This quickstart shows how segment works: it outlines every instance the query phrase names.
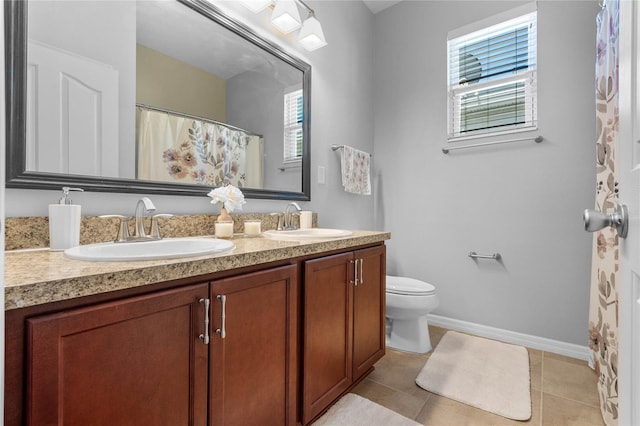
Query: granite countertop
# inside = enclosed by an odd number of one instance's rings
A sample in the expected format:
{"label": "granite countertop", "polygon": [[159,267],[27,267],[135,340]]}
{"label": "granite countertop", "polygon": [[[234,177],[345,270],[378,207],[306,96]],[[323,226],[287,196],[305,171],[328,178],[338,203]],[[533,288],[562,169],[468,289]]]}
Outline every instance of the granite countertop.
{"label": "granite countertop", "polygon": [[353,231],[353,236],[335,239],[318,239],[303,241],[284,241],[261,238],[244,238],[240,236],[233,238],[235,249],[227,253],[186,258],[145,261],[117,262],[88,262],[68,259],[60,252],[53,252],[44,248],[9,251],[5,251],[5,310],[9,310],[151,284],[171,280],[191,277],[310,255],[381,242],[391,238],[388,232],[366,231]]}

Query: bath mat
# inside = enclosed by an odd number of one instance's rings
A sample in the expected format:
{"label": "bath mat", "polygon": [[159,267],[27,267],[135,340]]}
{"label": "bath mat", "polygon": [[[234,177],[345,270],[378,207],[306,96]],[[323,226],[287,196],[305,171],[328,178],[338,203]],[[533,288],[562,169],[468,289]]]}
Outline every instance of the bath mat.
{"label": "bath mat", "polygon": [[531,416],[530,375],[528,351],[524,347],[495,341],[450,331],[448,331],[442,338],[416,379],[417,385],[428,391],[498,415],[515,420],[528,420]]}
{"label": "bath mat", "polygon": [[322,416],[312,426],[420,426],[420,424],[356,394],[349,393],[344,396]]}

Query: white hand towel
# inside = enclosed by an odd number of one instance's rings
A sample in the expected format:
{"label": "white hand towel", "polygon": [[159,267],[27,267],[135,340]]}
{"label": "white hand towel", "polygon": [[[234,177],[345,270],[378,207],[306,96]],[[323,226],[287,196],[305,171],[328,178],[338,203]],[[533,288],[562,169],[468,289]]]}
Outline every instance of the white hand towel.
{"label": "white hand towel", "polygon": [[371,195],[370,172],[370,154],[345,145],[341,151],[341,161],[342,183],[345,191],[358,194],[367,195]]}

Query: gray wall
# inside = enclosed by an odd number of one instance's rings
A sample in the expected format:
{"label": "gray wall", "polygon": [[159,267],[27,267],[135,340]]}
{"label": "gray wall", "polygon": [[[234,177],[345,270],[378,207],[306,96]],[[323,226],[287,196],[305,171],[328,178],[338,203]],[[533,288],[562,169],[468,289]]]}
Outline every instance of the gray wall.
{"label": "gray wall", "polygon": [[246,71],[227,80],[227,116],[229,124],[254,132],[260,133],[264,139],[263,172],[265,188],[300,192],[302,188],[302,176],[300,167],[282,172],[278,169],[283,167],[284,136],[283,125],[284,95],[286,88],[276,79],[259,72]]}
{"label": "gray wall", "polygon": [[[373,151],[373,99],[372,48],[373,16],[361,1],[309,1],[324,29],[329,45],[314,52],[306,52],[297,42],[295,36],[279,36],[268,21],[268,11],[255,15],[234,1],[213,1],[219,6],[286,50],[312,64],[312,110],[311,133],[312,147],[311,202],[300,203],[303,208],[318,212],[320,226],[368,229],[373,228],[373,197],[347,194],[342,190],[339,174],[339,156],[329,148],[332,143],[348,144],[367,151]],[[47,205],[59,198],[58,192],[52,191],[6,189],[6,213],[8,217],[47,215]],[[74,195],[74,201],[83,205],[83,214],[101,214],[110,213],[133,214],[136,200],[143,194],[82,193]],[[220,207],[211,205],[203,190],[203,197],[151,196],[159,212],[168,212],[177,214],[218,213]],[[243,211],[262,212],[283,211],[286,201],[260,200],[248,200]],[[326,184],[317,184],[317,166],[326,167]]]}
{"label": "gray wall", "polygon": [[[388,273],[424,279],[436,286],[442,304],[434,313],[452,318],[581,345],[587,344],[591,235],[582,230],[581,211],[594,205],[595,185],[594,63],[595,59],[595,17],[599,8],[596,1],[538,1],[538,132],[511,135],[517,137],[540,134],[546,139],[541,145],[530,142],[441,153],[441,148],[446,145],[446,32],[522,4],[518,2],[490,1],[405,1],[374,16],[375,145],[376,164],[381,174],[384,214],[380,226],[392,232],[388,253]],[[466,256],[471,250],[481,253],[501,252],[503,263],[489,260],[473,261]]]}

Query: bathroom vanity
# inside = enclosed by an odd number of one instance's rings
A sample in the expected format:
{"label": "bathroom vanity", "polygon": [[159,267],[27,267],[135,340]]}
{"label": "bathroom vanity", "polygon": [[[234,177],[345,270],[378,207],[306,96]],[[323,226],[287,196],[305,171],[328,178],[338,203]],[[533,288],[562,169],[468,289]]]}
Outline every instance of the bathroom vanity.
{"label": "bathroom vanity", "polygon": [[158,261],[112,262],[85,262],[63,258],[63,254],[44,249],[6,252],[6,350],[5,425],[80,424],[273,424],[309,424],[364,377],[384,354],[385,241],[389,233],[355,231],[352,237],[309,241],[281,241],[258,238],[237,238],[232,253]]}

